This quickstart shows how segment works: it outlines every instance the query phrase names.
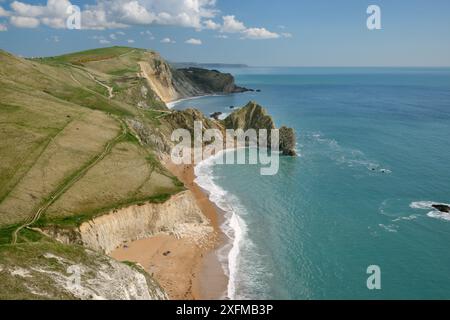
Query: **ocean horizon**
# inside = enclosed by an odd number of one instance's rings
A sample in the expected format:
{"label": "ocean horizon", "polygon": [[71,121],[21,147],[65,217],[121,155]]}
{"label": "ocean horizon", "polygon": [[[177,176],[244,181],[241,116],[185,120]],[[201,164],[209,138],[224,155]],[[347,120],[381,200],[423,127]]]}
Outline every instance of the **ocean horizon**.
{"label": "ocean horizon", "polygon": [[[436,299],[449,297],[450,291],[450,277],[447,272],[450,256],[445,244],[450,240],[450,215],[433,210],[432,203],[450,203],[448,190],[450,154],[448,138],[450,134],[450,68],[264,68],[251,67],[219,70],[234,74],[237,84],[261,91],[221,96],[206,96],[174,103],[174,109],[197,108],[206,114],[222,112],[224,116],[253,99],[268,109],[278,126],[285,125],[296,128],[299,157],[281,157],[279,174],[266,177],[259,175],[259,167],[247,165],[216,165],[211,157],[196,167],[197,183],[208,192],[212,201],[225,212],[223,230],[230,242],[216,253],[230,279],[226,296],[233,299]],[[367,289],[367,268],[373,265],[379,266],[382,274],[382,290]]]}

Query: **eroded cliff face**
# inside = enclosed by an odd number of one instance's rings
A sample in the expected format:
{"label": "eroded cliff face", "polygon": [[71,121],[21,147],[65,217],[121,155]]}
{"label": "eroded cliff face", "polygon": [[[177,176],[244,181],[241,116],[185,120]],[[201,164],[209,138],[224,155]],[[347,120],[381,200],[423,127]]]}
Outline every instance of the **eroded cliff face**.
{"label": "eroded cliff face", "polygon": [[148,203],[140,205],[135,205],[110,212],[83,224],[75,230],[55,229],[43,230],[65,244],[79,244],[95,250],[101,251],[107,254],[125,243],[150,237],[159,234],[167,234],[174,235],[178,238],[187,238],[201,245],[214,231],[207,218],[203,215],[190,191],[185,191],[174,196],[163,203]]}
{"label": "eroded cliff face", "polygon": [[147,80],[150,87],[165,103],[184,98],[192,97],[209,94],[222,94],[248,91],[248,89],[242,87],[236,86],[234,78],[231,74],[227,74],[214,70],[210,70],[199,68],[174,69],[157,53],[149,52],[143,61],[139,62],[141,70],[141,76]]}
{"label": "eroded cliff face", "polygon": [[153,91],[163,102],[168,102],[182,98],[180,94],[175,88],[173,84],[173,76],[172,71],[170,67],[158,54],[154,53],[150,53],[146,60],[139,62],[141,70],[141,76],[145,78],[148,82],[148,84]]}
{"label": "eroded cliff face", "polygon": [[0,293],[0,299],[53,299],[98,300],[164,300],[168,299],[166,294],[155,280],[151,277],[138,265],[128,265],[117,261],[96,251],[78,246],[70,246],[51,241],[46,242],[28,243],[20,244],[16,247],[10,246],[2,246],[0,250],[0,282],[2,286]]}

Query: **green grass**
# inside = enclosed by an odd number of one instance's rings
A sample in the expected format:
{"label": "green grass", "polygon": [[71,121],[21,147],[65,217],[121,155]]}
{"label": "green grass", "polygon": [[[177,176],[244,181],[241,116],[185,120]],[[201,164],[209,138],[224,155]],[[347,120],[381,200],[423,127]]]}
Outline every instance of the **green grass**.
{"label": "green grass", "polygon": [[129,74],[135,74],[140,71],[140,70],[139,66],[136,65],[131,67],[119,69],[108,72],[108,74],[116,76],[121,77],[125,76]]}
{"label": "green grass", "polygon": [[119,210],[119,209],[134,205],[142,205],[146,203],[150,203],[157,204],[166,202],[173,195],[179,192],[179,190],[177,190],[172,193],[162,194],[149,197],[139,199],[137,198],[133,199],[131,198],[116,204],[102,208],[98,208],[89,212],[84,213],[71,216],[61,217],[52,217],[50,218],[45,215],[34,224],[33,227],[38,227],[42,228],[52,226],[56,226],[62,228],[71,228],[78,227],[85,222],[86,222],[113,210]]}
{"label": "green grass", "polygon": [[[77,109],[80,114],[86,108],[114,115],[121,119],[133,117],[140,113],[145,115],[147,125],[158,127],[161,123],[160,117],[166,115],[156,110],[141,110],[137,109],[142,86],[146,87],[148,91],[146,103],[150,108],[167,110],[165,105],[148,87],[146,81],[135,76],[140,69],[137,63],[146,51],[125,47],[112,47],[85,51],[56,57],[23,60],[4,53],[5,61],[0,61],[0,84],[6,84],[0,88],[0,92],[5,99],[0,105],[0,114],[9,119],[15,118],[15,127],[26,130],[33,124],[39,132],[46,131],[46,136],[36,141],[36,152],[31,160],[38,158],[46,149],[46,144],[62,129],[61,125],[69,122],[68,117],[74,117],[73,109]],[[148,202],[159,203],[166,201],[172,195],[184,190],[183,184],[176,178],[169,174],[152,152],[150,146],[138,156],[145,157],[151,169],[171,179],[173,183],[169,188],[170,182],[159,188],[149,188],[153,182],[149,180],[145,190],[141,193],[137,190],[131,191],[118,201],[115,201],[108,206],[97,203],[95,208],[90,207],[84,213],[81,209],[75,216],[49,218],[45,214],[32,226],[58,225],[65,226],[77,226],[86,221],[111,210],[129,205]],[[0,185],[0,194],[3,200],[16,185],[7,183],[13,178],[10,173]],[[113,87],[115,96],[113,99],[108,99],[106,89],[91,79],[89,73],[93,74],[95,78]],[[24,241],[39,241],[40,236],[25,228],[19,235]],[[128,130],[126,135],[116,142],[128,142],[141,148],[138,139]],[[59,182],[56,190],[63,187],[79,174],[81,169],[70,173]],[[0,232],[0,243],[10,241],[11,227],[5,226]],[[37,115],[36,117],[22,106],[30,102]],[[53,200],[50,194],[38,200],[41,205]],[[37,105],[32,95],[40,96]],[[45,105],[48,100],[52,105],[51,109]],[[26,173],[33,163],[23,171],[22,175]],[[13,172],[14,177],[20,181],[20,177]],[[39,120],[37,125],[29,122]],[[125,77],[133,73],[133,77]],[[53,118],[58,119],[53,124]],[[25,167],[20,164],[20,170]],[[47,113],[42,116],[44,109]],[[26,77],[21,76],[26,73]]]}
{"label": "green grass", "polygon": [[113,58],[117,57],[135,49],[129,47],[125,47],[115,46],[116,47],[103,48],[88,50],[69,54],[53,57],[33,59],[40,62],[54,63],[57,62],[57,63],[66,62],[78,64],[93,61],[107,60]]}
{"label": "green grass", "polygon": [[51,94],[59,98],[79,105],[85,107],[95,110],[99,110],[108,113],[113,114],[124,117],[134,115],[130,111],[122,107],[102,96],[91,92],[83,88],[66,88],[66,90],[62,90],[58,92]]}
{"label": "green grass", "polygon": [[0,229],[0,245],[9,244],[11,243],[12,239],[12,233],[21,225],[19,224],[15,224],[13,225],[5,226],[1,228]]}

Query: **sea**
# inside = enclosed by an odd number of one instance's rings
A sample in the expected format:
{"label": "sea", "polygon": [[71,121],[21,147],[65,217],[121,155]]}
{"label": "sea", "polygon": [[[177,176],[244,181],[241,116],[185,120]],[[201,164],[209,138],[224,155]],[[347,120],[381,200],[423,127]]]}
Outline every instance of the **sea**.
{"label": "sea", "polygon": [[217,254],[230,281],[224,297],[235,299],[450,299],[450,215],[433,209],[432,204],[450,204],[450,68],[263,68],[251,67],[220,70],[234,74],[238,85],[260,90],[260,92],[204,97],[182,101],[173,106],[177,109],[194,107],[206,113],[221,112],[225,115],[253,100],[265,107],[278,126],[287,125],[296,129],[298,157],[281,157],[278,174],[271,176],[260,175],[260,165],[220,165],[210,158],[196,166],[197,183],[209,193],[210,197],[224,212],[222,228],[229,241]]}

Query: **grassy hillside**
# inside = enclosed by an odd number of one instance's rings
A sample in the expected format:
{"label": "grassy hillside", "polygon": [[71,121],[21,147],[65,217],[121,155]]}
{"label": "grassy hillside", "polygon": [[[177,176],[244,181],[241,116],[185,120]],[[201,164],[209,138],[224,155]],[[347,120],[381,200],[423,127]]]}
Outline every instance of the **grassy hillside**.
{"label": "grassy hillside", "polygon": [[4,138],[0,140],[0,231],[4,243],[13,240],[12,226],[22,225],[31,226],[50,224],[76,225],[94,216],[115,208],[144,201],[162,201],[183,189],[182,185],[155,160],[154,149],[150,146],[142,145],[126,123],[132,119],[155,130],[159,123],[158,117],[166,115],[166,106],[155,97],[143,79],[138,75],[139,67],[138,62],[147,57],[147,51],[130,48],[116,47],[77,53],[58,57],[28,60],[0,51],[0,132]]}

